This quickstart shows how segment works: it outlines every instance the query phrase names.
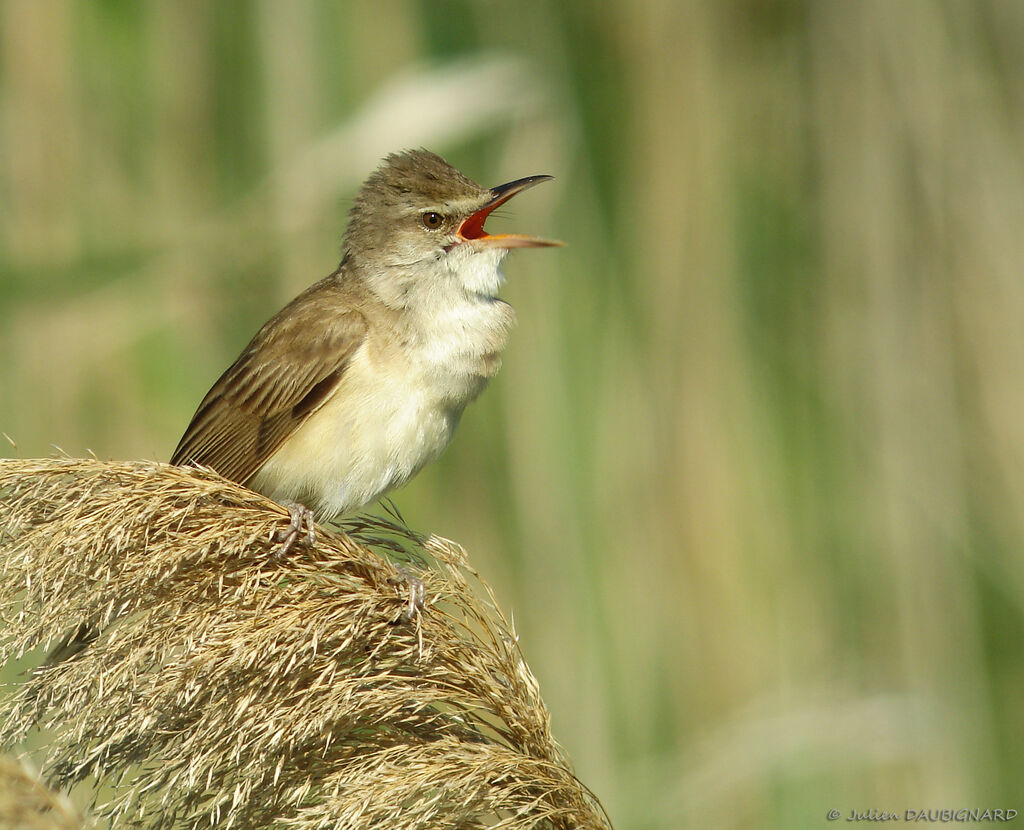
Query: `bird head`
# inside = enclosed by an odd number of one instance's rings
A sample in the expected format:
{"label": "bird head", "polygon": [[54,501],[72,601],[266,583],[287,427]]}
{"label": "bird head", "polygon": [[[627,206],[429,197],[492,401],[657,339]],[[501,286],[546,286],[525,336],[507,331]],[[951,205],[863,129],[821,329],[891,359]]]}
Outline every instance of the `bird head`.
{"label": "bird head", "polygon": [[515,195],[553,177],[545,175],[530,176],[491,188],[481,187],[434,153],[422,149],[389,155],[361,187],[352,209],[345,244],[346,256],[361,270],[408,291],[419,281],[453,279],[471,293],[496,293],[501,278],[497,271],[501,259],[510,249],[555,246],[563,243],[522,234],[489,234],[484,226],[489,215]]}

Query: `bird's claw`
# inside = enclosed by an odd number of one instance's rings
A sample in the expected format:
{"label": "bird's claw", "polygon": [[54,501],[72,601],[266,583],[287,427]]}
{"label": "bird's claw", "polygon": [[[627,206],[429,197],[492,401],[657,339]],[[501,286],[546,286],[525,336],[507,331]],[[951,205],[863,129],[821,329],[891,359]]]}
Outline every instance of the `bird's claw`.
{"label": "bird's claw", "polygon": [[402,566],[396,566],[401,576],[389,578],[389,583],[395,585],[407,585],[409,591],[408,602],[399,617],[395,620],[395,624],[408,622],[416,616],[425,606],[426,594],[425,586],[422,580],[412,575]]}
{"label": "bird's claw", "polygon": [[272,541],[282,543],[274,550],[274,555],[283,555],[288,553],[303,531],[310,546],[315,545],[316,537],[314,514],[310,509],[300,503],[287,503],[283,505],[289,510],[290,522],[287,528],[274,531],[271,537]]}

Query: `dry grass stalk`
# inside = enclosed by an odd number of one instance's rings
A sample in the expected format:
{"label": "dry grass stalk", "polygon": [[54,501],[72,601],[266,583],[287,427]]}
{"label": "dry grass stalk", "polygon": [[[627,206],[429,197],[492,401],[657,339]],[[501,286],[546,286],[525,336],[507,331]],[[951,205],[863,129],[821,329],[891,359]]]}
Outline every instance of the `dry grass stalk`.
{"label": "dry grass stalk", "polygon": [[[94,808],[119,826],[345,828],[608,828],[597,801],[576,779],[550,733],[547,713],[509,625],[457,546],[438,537],[421,538],[396,521],[362,518],[345,524],[347,535],[321,533],[318,542],[275,557],[269,536],[288,522],[283,507],[209,473],[153,463],[105,463],[90,459],[0,460],[0,605],[7,625],[0,655],[6,661],[60,641],[86,622],[99,636],[75,657],[37,671],[16,694],[0,735],[9,748],[38,726],[48,730],[44,772],[61,787],[89,778],[114,787],[114,796]],[[404,621],[410,584],[393,560],[432,565],[416,572],[425,584],[427,601],[422,611]]]}

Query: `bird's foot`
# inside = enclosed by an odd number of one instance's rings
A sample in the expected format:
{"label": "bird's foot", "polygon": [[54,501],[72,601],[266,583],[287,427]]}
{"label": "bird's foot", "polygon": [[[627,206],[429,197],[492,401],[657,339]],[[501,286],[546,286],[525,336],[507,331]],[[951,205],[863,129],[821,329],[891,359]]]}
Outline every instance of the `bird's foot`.
{"label": "bird's foot", "polygon": [[390,584],[407,586],[409,591],[408,602],[399,617],[395,620],[395,624],[409,622],[425,607],[426,591],[423,581],[412,575],[402,566],[396,566],[401,576],[393,577],[388,580]]}
{"label": "bird's foot", "polygon": [[287,528],[274,531],[270,540],[281,544],[274,550],[273,555],[280,556],[288,553],[301,534],[305,531],[306,539],[311,547],[316,543],[316,537],[314,513],[306,506],[296,502],[285,502],[282,506],[286,507],[290,516],[290,522]]}

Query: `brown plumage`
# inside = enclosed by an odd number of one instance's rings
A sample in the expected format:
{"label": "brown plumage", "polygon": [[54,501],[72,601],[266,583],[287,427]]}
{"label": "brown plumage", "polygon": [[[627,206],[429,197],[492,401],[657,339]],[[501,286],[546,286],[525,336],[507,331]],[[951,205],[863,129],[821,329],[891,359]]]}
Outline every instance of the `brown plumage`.
{"label": "brown plumage", "polygon": [[[232,365],[221,376],[203,399],[172,457],[172,464],[192,464],[213,468],[223,476],[239,483],[247,483],[285,440],[328,399],[342,377],[353,354],[366,337],[366,319],[352,308],[343,285],[339,284],[340,270],[304,291],[263,326]],[[316,337],[295,336],[313,330]]]}
{"label": "brown plumage", "polygon": [[538,175],[489,189],[479,186],[431,152],[418,150],[389,156],[362,186],[351,210],[342,263],[333,274],[310,287],[266,323],[203,399],[171,459],[172,463],[202,465],[282,502],[302,504],[326,520],[359,508],[407,480],[442,451],[451,438],[466,405],[476,397],[496,371],[515,313],[496,296],[503,279],[498,264],[510,248],[559,244],[523,235],[489,235],[482,227],[488,214],[516,193],[550,177]]}

